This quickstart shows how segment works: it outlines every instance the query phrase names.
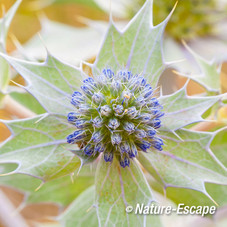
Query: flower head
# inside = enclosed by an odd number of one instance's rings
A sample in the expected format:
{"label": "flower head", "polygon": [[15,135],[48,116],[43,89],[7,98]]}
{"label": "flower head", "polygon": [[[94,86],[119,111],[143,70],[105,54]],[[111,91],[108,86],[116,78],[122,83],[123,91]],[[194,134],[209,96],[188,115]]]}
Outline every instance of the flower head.
{"label": "flower head", "polygon": [[[173,15],[171,20],[166,29],[166,32],[172,37],[178,40],[184,39],[185,40],[191,40],[196,37],[200,37],[214,34],[214,20],[219,21],[224,17],[220,15],[221,13],[218,4],[217,0],[188,0],[184,1],[178,1],[177,9]],[[155,24],[160,23],[168,14],[171,10],[176,1],[174,0],[163,0],[161,1],[154,1],[154,15],[155,13],[154,22]]]}
{"label": "flower head", "polygon": [[[171,11],[175,3],[178,2],[177,7],[170,20],[165,30],[168,35],[178,41],[184,40],[189,41],[193,41],[194,38],[200,37],[204,37],[208,35],[216,35],[217,30],[215,25],[220,22],[224,21],[226,17],[226,9],[227,5],[225,0],[178,0],[180,1],[172,0],[153,0],[153,4],[154,24],[158,24],[162,22]],[[147,1],[145,0],[127,0],[123,1],[112,1],[111,13],[113,13],[115,17],[126,18],[130,18],[134,16],[137,12],[140,7]],[[104,10],[109,11],[110,9],[108,1],[102,0],[95,0]]]}
{"label": "flower head", "polygon": [[114,156],[118,159],[121,166],[125,167],[130,165],[130,159],[136,157],[139,150],[146,152],[151,147],[162,151],[163,141],[157,135],[157,130],[161,125],[160,118],[165,114],[161,111],[162,107],[154,96],[154,92],[152,88],[141,75],[134,75],[128,71],[119,71],[116,75],[111,69],[104,69],[101,75],[97,76],[96,80],[90,77],[84,80],[80,91],[75,91],[72,95],[71,103],[75,106],[75,111],[68,114],[68,121],[74,125],[76,129],[75,132],[67,137],[67,142],[72,144],[77,143],[83,151],[85,155],[90,156],[99,153],[104,153],[104,160],[107,162],[112,162]]}

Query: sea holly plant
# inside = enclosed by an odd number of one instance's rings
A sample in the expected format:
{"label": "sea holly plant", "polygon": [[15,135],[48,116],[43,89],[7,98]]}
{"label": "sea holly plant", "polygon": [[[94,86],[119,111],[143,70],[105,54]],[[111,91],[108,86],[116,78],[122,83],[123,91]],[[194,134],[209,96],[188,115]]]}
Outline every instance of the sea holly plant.
{"label": "sea holly plant", "polygon": [[[117,28],[111,18],[108,30],[99,53],[94,64],[87,64],[92,70],[92,75],[86,75],[80,67],[71,66],[57,59],[49,53],[44,63],[31,62],[17,59],[4,54],[0,54],[27,82],[25,89],[35,97],[47,112],[29,119],[8,121],[2,121],[8,126],[12,133],[11,137],[0,146],[0,165],[2,165],[2,175],[25,174],[41,179],[45,188],[45,183],[52,180],[59,180],[91,164],[95,170],[95,183],[81,194],[58,219],[67,226],[87,225],[98,226],[162,226],[159,216],[130,214],[125,211],[128,206],[135,208],[137,203],[147,205],[158,202],[148,181],[148,174],[163,186],[164,190],[168,187],[181,187],[202,192],[215,203],[207,191],[205,186],[206,182],[217,184],[227,184],[227,179],[225,163],[211,151],[210,144],[214,138],[221,130],[213,132],[201,132],[190,130],[188,125],[203,121],[202,115],[216,103],[221,100],[222,96],[190,97],[186,93],[187,83],[181,89],[170,95],[162,95],[162,88],[158,84],[161,73],[171,64],[164,61],[162,47],[163,33],[172,13],[160,24],[153,26],[152,21],[152,2],[147,0],[141,9],[122,32]],[[17,163],[17,168],[7,172],[6,163]]]}

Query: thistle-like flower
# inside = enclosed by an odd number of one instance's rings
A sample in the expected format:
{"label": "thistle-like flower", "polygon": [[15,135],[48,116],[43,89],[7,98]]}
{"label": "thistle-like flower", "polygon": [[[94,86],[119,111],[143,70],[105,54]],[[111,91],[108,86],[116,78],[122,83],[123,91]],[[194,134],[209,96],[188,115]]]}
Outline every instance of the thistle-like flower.
{"label": "thistle-like flower", "polygon": [[112,162],[114,155],[119,161],[121,166],[125,167],[130,165],[130,159],[136,157],[139,150],[146,152],[151,147],[162,151],[163,141],[157,135],[157,130],[161,125],[160,118],[165,114],[161,111],[162,107],[154,96],[154,91],[148,82],[140,75],[134,75],[128,71],[120,71],[115,74],[111,69],[104,69],[102,74],[98,76],[96,81],[90,77],[84,80],[80,91],[75,91],[72,95],[71,103],[75,106],[75,111],[68,114],[68,121],[74,125],[76,129],[73,134],[70,134],[67,138],[67,143],[78,143],[85,155],[90,156],[103,152],[105,162]]}

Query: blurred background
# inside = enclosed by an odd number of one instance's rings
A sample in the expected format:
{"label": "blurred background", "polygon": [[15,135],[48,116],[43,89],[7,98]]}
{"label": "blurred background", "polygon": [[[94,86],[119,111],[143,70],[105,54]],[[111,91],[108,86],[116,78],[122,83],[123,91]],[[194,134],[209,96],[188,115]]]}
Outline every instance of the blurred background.
{"label": "blurred background", "polygon": [[[18,9],[12,21],[7,37],[6,50],[10,55],[33,61],[44,61],[46,57],[45,47],[55,56],[71,64],[78,66],[82,60],[90,62],[94,61],[102,42],[104,34],[108,27],[109,16],[110,10],[117,27],[122,28],[133,17],[143,4],[144,0],[114,0],[110,1],[106,0],[23,0]],[[174,63],[173,68],[177,71],[188,73],[198,73],[199,69],[195,61],[182,44],[182,39],[197,53],[207,60],[214,60],[220,67],[221,93],[227,92],[227,35],[227,0],[178,0],[178,4],[172,17],[166,29],[164,48],[165,58],[169,61],[181,61],[181,63]],[[72,184],[70,177],[64,178],[48,184],[44,190],[40,189],[30,197],[27,193],[33,191],[41,184],[38,180],[27,177],[15,179],[15,184],[9,183],[12,179],[0,179],[0,223],[0,227],[41,226],[60,226],[56,218],[85,187],[92,184],[92,176],[85,171],[76,184]],[[3,102],[0,107],[0,119],[13,119],[22,118],[46,112],[34,98],[23,90],[17,91],[15,83],[25,85],[23,78],[11,69],[11,77],[8,86],[13,87],[14,91],[10,93],[10,100],[15,103],[15,109]],[[226,219],[226,208],[221,208],[214,219],[196,217],[174,217],[166,219],[167,226],[227,226]],[[167,69],[163,74],[160,80],[164,94],[172,93],[184,85],[186,80],[171,69]],[[154,0],[154,25],[159,23],[171,12],[176,0]],[[188,87],[188,94],[193,95],[205,92],[204,88],[190,80]],[[16,1],[14,0],[0,0],[0,18],[4,15]],[[5,141],[10,135],[10,131],[0,122],[0,142]],[[226,107],[218,112],[218,118],[222,125],[226,124],[227,114]],[[18,105],[28,109],[28,115],[21,115],[16,111]],[[5,219],[10,217],[8,212],[13,212],[16,222],[12,221],[6,224]],[[90,69],[83,65],[84,71],[91,75]],[[21,181],[25,185],[18,190],[17,185]],[[193,196],[189,191],[185,190],[185,197]],[[50,193],[56,189],[56,193],[52,197]],[[29,197],[30,203],[24,201]],[[221,140],[227,137],[223,134]],[[58,190],[55,185],[60,186]],[[15,168],[13,165],[8,168]],[[223,192],[227,193],[224,187]],[[204,196],[200,195],[202,200]],[[214,145],[218,144],[217,140]]]}

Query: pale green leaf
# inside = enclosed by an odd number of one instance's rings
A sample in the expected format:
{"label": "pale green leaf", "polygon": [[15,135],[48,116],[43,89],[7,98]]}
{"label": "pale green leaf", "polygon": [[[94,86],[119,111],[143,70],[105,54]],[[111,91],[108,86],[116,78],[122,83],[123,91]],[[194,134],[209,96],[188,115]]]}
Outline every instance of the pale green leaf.
{"label": "pale green leaf", "polygon": [[220,185],[216,184],[206,183],[205,185],[206,189],[209,194],[219,206],[226,206],[227,204],[227,186],[225,185]]}
{"label": "pale green leaf", "polygon": [[63,226],[68,227],[84,227],[86,226],[95,227],[99,226],[95,208],[94,208],[95,188],[96,187],[90,187],[81,194],[65,211],[58,219],[62,224]]}
{"label": "pale green leaf", "polygon": [[163,118],[162,119],[162,126],[160,130],[168,131],[173,131],[183,127],[189,124],[195,123],[196,122],[203,121],[203,118],[200,116],[215,103],[220,99],[218,96],[207,97],[189,96],[188,96],[186,92],[187,82],[184,87],[172,94],[164,96],[162,96],[158,99],[163,106],[163,111],[165,114]]}
{"label": "pale green leaf", "polygon": [[151,150],[147,153],[141,153],[139,160],[148,171],[152,174],[166,187],[181,187],[188,188],[200,191],[209,196],[205,188],[205,182],[220,184],[227,184],[227,175],[226,168],[215,156],[209,147],[210,144],[216,133],[206,132],[195,132],[181,129],[176,131],[178,137],[172,133],[163,131],[161,136],[165,142],[165,146],[163,147],[163,151]]}
{"label": "pale green leaf", "polygon": [[26,107],[32,111],[37,114],[41,114],[45,113],[45,111],[44,109],[36,99],[30,94],[26,92],[23,93],[19,92],[11,92],[9,95],[15,100],[19,103]]}
{"label": "pale green leaf", "polygon": [[71,102],[71,95],[82,83],[83,78],[83,74],[79,68],[75,68],[63,63],[52,56],[48,55],[46,62],[42,63],[34,63],[17,59],[4,55],[7,61],[14,67],[16,71],[24,77],[28,84],[27,88],[26,86],[27,91],[31,93],[49,113],[55,113],[61,115],[65,115],[73,109]]}
{"label": "pale green leaf", "polygon": [[[227,129],[223,129],[225,130],[221,130],[214,138],[210,146],[213,152],[217,158],[221,161],[223,165],[227,166],[227,157],[226,153],[227,149]],[[205,184],[207,192],[212,196],[212,197],[219,205],[220,206],[227,205],[227,186],[225,185],[220,185],[208,183]]]}
{"label": "pale green leaf", "polygon": [[226,153],[227,149],[227,129],[226,126],[223,130],[219,129],[221,130],[214,138],[210,146],[213,151],[215,155],[223,164],[223,165],[227,166],[227,157]]}
{"label": "pale green leaf", "polygon": [[[66,143],[66,136],[73,132],[73,126],[60,118],[52,116],[40,115],[34,118],[26,120],[4,121],[13,132],[13,136],[0,147],[0,163],[17,163],[18,167],[11,173],[21,173],[35,176],[45,181],[53,179],[70,174],[80,166],[80,161],[73,153],[68,150],[68,147],[78,149],[76,145],[70,145]],[[40,118],[44,118],[40,122]]]}
{"label": "pale green leaf", "polygon": [[105,39],[102,47],[97,57],[93,67],[94,72],[100,72],[104,68],[109,67],[115,71],[126,68],[130,70],[135,74],[141,74],[148,79],[150,84],[155,87],[157,84],[158,80],[166,65],[165,65],[162,54],[162,38],[165,27],[168,21],[169,17],[159,25],[155,26],[151,25],[152,15],[152,1],[148,0],[141,9],[138,13],[130,22],[123,31],[119,31],[115,26],[111,20],[110,25]]}
{"label": "pale green leaf", "polygon": [[[84,171],[85,167],[78,175],[76,174],[72,176],[65,176],[58,179],[53,180],[42,185],[41,180],[24,174],[14,174],[7,176],[1,177],[0,181],[0,185],[11,187],[13,187],[18,190],[26,194],[26,199],[22,204],[40,203],[44,203],[49,202],[56,203],[62,206],[66,206],[76,199],[78,195],[91,185],[94,184],[94,176],[92,172]],[[42,186],[39,188],[40,184]]]}
{"label": "pale green leaf", "polygon": [[[176,204],[183,203],[186,205],[191,206],[213,206],[214,202],[209,199],[205,194],[199,191],[189,189],[185,188],[168,187],[166,190],[166,194],[168,198],[175,202]],[[216,184],[206,183],[205,186],[207,192],[212,198],[219,206],[219,207],[227,205],[227,186],[225,185],[220,185]]]}
{"label": "pale green leaf", "polygon": [[132,213],[126,213],[125,209],[127,206],[131,206],[135,208],[137,203],[146,205],[150,205],[154,199],[153,195],[147,182],[139,166],[136,162],[132,162],[129,168],[124,169],[120,167],[119,163],[115,158],[112,164],[108,163],[101,159],[97,168],[96,175],[96,200],[95,204],[97,209],[97,213],[100,226],[149,226],[148,223],[152,223],[152,226],[160,226],[159,218],[151,215],[146,219],[146,215],[136,215]]}
{"label": "pale green leaf", "polygon": [[[176,187],[169,187],[165,188],[165,185],[164,185],[156,180],[154,174],[152,174],[153,176],[149,175],[145,175],[154,193],[158,192],[176,204],[182,203],[186,206],[211,206],[215,205],[213,201],[205,194],[204,193],[199,191],[186,188]],[[227,187],[226,185],[222,185],[209,183],[205,183],[205,187],[207,192],[219,207],[222,206],[227,205],[227,189],[226,191]],[[158,177],[157,173],[156,175],[156,179]]]}
{"label": "pale green leaf", "polygon": [[17,168],[18,165],[15,163],[4,163],[6,164],[2,163],[0,165],[0,176],[13,171]]}

